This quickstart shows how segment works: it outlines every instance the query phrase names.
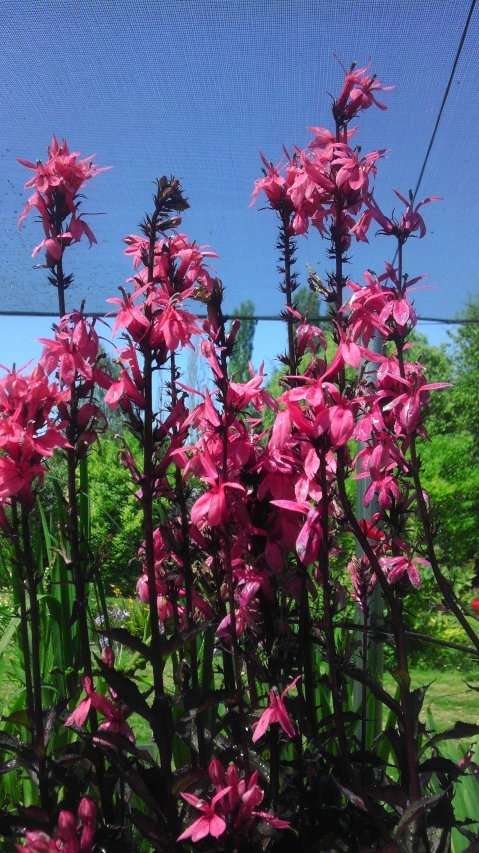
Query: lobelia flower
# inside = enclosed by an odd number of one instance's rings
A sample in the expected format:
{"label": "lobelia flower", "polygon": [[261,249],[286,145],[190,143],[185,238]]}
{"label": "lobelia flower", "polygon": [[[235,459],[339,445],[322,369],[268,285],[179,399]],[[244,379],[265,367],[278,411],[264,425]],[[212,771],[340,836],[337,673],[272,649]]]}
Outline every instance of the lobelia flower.
{"label": "lobelia flower", "polygon": [[299,514],[306,515],[306,520],[296,538],[296,550],[299,558],[304,565],[308,565],[316,560],[318,555],[323,535],[322,531],[320,511],[314,506],[305,501],[278,500],[274,500],[270,503],[280,508]]}
{"label": "lobelia flower", "polygon": [[55,449],[69,447],[68,443],[60,428],[57,419],[52,416],[53,409],[61,406],[65,399],[65,395],[56,384],[50,384],[47,375],[40,364],[28,376],[19,371],[9,371],[0,381],[0,449],[3,453],[0,457],[0,500],[4,501],[16,496],[28,506],[33,500],[33,485],[43,479],[45,471],[45,460],[52,456]]}
{"label": "lobelia flower", "polygon": [[41,831],[35,831],[27,832],[25,836],[25,843],[16,846],[17,853],[56,853],[61,850],[65,853],[91,853],[94,846],[97,815],[96,805],[92,799],[85,797],[80,800],[76,815],[66,810],[61,810],[58,815],[56,827],[52,837]]}
{"label": "lobelia flower", "polygon": [[365,556],[360,557],[353,556],[347,566],[352,585],[352,591],[353,597],[364,611],[369,597],[372,593],[376,585],[377,579],[371,568],[369,561]]}
{"label": "lobelia flower", "polygon": [[384,86],[376,76],[369,73],[369,65],[358,69],[353,65],[350,70],[346,73],[341,91],[333,106],[333,114],[339,124],[345,124],[355,117],[360,111],[369,109],[373,104],[382,110],[387,110],[386,104],[376,99],[376,92],[393,90],[394,86]]}
{"label": "lobelia flower", "polygon": [[[236,599],[239,605],[235,610],[235,618],[236,632],[237,636],[241,636],[249,627],[253,629],[257,626],[258,616],[257,610],[253,605],[261,584],[257,581],[248,581],[236,588]],[[231,614],[228,613],[221,621],[216,630],[216,634],[222,639],[231,639],[231,627],[232,621]]]}
{"label": "lobelia flower", "polygon": [[241,484],[233,482],[216,483],[196,501],[191,509],[190,517],[192,523],[201,529],[206,525],[211,527],[215,527],[226,523],[230,516],[231,508],[227,499],[227,489],[235,491],[241,494],[245,494],[245,489]]}
{"label": "lobelia flower", "polygon": [[410,558],[404,556],[386,557],[380,557],[380,563],[387,576],[389,583],[394,584],[400,581],[406,575],[411,583],[415,588],[419,588],[421,584],[421,578],[419,568],[429,568],[430,564],[428,560],[418,556]]}
{"label": "lobelia flower", "polygon": [[110,408],[114,410],[119,406],[123,408],[127,408],[132,404],[144,409],[145,403],[144,395],[132,378],[126,369],[123,366],[120,371],[120,375],[118,379],[113,381],[104,398],[105,402]]}
{"label": "lobelia flower", "polygon": [[[129,711],[119,704],[98,693],[94,690],[92,678],[86,676],[82,678],[82,683],[86,696],[68,717],[63,725],[68,727],[83,728],[91,710],[93,708],[103,715],[105,719],[98,727],[98,732],[102,731],[120,735],[134,742],[134,734],[126,721]],[[107,747],[111,745],[108,741],[104,741],[97,735],[95,739],[97,743],[106,743]]]}
{"label": "lobelia flower", "polygon": [[121,329],[125,329],[134,341],[137,343],[144,339],[150,328],[150,320],[146,319],[143,308],[135,304],[142,298],[147,286],[137,289],[132,295],[122,291],[122,297],[109,297],[106,302],[120,306],[115,316],[115,320],[112,331],[113,336],[117,335]]}
{"label": "lobelia flower", "polygon": [[[33,249],[33,256],[44,249],[46,253],[46,266],[54,266],[62,257],[64,246],[79,241],[84,234],[91,245],[96,239],[91,229],[78,212],[78,194],[87,181],[109,168],[94,165],[92,157],[80,158],[79,152],[70,152],[67,141],[60,142],[53,136],[48,149],[48,157],[46,162],[39,161],[35,163],[18,157],[19,163],[34,173],[31,179],[26,182],[25,187],[34,189],[17,221],[20,228],[31,211],[36,208],[40,215],[45,235],[45,239]],[[63,223],[70,216],[70,222],[63,231]]]}
{"label": "lobelia flower", "polygon": [[237,766],[232,761],[225,770],[221,761],[214,757],[208,767],[208,775],[217,792],[209,802],[194,795],[182,793],[182,798],[199,810],[203,812],[203,816],[198,819],[179,836],[178,841],[190,839],[195,843],[208,835],[219,837],[227,831],[249,833],[255,821],[264,820],[277,830],[290,828],[289,822],[279,818],[269,812],[256,810],[263,800],[265,794],[259,783],[259,775],[257,771],[247,776],[242,775]]}
{"label": "lobelia flower", "polygon": [[299,675],[279,694],[274,687],[269,693],[269,702],[268,706],[257,722],[253,724],[254,732],[252,740],[255,743],[261,738],[272,724],[278,724],[289,739],[296,737],[296,729],[288,714],[284,701],[284,699],[291,690],[295,687],[301,676]]}
{"label": "lobelia flower", "polygon": [[399,220],[386,217],[379,208],[372,195],[367,200],[368,209],[371,215],[380,226],[383,234],[395,236],[403,244],[413,234],[418,233],[419,238],[423,238],[426,233],[426,228],[424,220],[419,211],[421,207],[432,202],[441,200],[440,196],[430,196],[415,204],[414,196],[412,192],[409,193],[409,198],[407,198],[398,191],[394,190],[395,194],[403,203],[406,209]]}
{"label": "lobelia flower", "polygon": [[260,156],[264,166],[264,177],[256,180],[254,186],[250,203],[250,207],[254,204],[259,194],[264,193],[268,201],[271,208],[286,213],[291,213],[293,209],[293,205],[288,195],[287,191],[294,181],[296,174],[296,166],[293,160],[289,159],[286,168],[286,174],[282,175],[280,171],[281,165],[276,167],[271,163],[261,154]]}
{"label": "lobelia flower", "polygon": [[[381,509],[389,508],[395,500],[399,501],[401,494],[397,481],[393,475],[386,473],[378,473],[366,490],[363,501],[365,506],[369,505],[376,495]],[[361,478],[358,475],[357,479]]]}
{"label": "lobelia flower", "polygon": [[424,383],[415,388],[412,381],[408,384],[410,390],[398,396],[384,407],[384,411],[394,411],[396,418],[395,431],[399,433],[403,432],[407,434],[411,434],[416,430],[420,423],[422,414],[422,409],[429,399],[429,391],[444,389],[451,386],[449,382]]}
{"label": "lobelia flower", "polygon": [[197,842],[210,835],[215,838],[219,837],[226,831],[226,822],[217,812],[218,805],[228,794],[231,788],[227,787],[217,792],[209,802],[189,793],[181,793],[181,797],[188,803],[202,813],[202,816],[195,821],[177,838],[177,842],[186,840],[190,838],[193,842]]}
{"label": "lobelia flower", "polygon": [[365,286],[348,280],[348,288],[354,292],[348,302],[343,306],[342,313],[349,313],[349,330],[351,338],[355,340],[361,339],[367,345],[376,332],[388,337],[389,330],[385,324],[380,318],[382,312],[390,297],[388,291],[383,285],[384,277],[378,277],[366,270],[364,274]]}
{"label": "lobelia flower", "polygon": [[161,309],[153,320],[149,339],[151,346],[157,347],[163,343],[168,352],[173,352],[180,347],[188,346],[193,349],[191,337],[202,332],[197,324],[196,319],[191,313],[179,307],[181,301],[176,294],[170,297],[160,295],[155,301],[155,307]]}
{"label": "lobelia flower", "polygon": [[93,326],[81,312],[73,312],[64,316],[54,328],[55,334],[54,339],[38,339],[44,346],[40,362],[48,375],[57,370],[60,382],[66,385],[72,385],[77,377],[87,381],[93,381],[94,369],[99,353],[99,339]]}

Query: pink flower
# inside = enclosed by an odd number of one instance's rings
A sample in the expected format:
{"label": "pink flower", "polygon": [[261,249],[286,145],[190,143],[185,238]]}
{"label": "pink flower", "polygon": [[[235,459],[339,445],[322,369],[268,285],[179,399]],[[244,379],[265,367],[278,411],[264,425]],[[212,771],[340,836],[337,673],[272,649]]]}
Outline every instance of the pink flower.
{"label": "pink flower", "polygon": [[177,841],[183,841],[191,838],[192,842],[197,842],[210,835],[215,838],[219,837],[226,831],[226,821],[218,814],[217,809],[218,804],[228,795],[230,788],[226,787],[215,794],[210,802],[203,800],[192,794],[186,793],[181,793],[182,798],[188,803],[202,813],[202,816],[195,821],[178,837]]}
{"label": "pink flower", "polygon": [[97,816],[97,808],[95,803],[91,798],[85,797],[80,801],[77,812],[81,827],[80,853],[90,853],[94,842]]}
{"label": "pink flower", "polygon": [[[94,690],[92,678],[84,677],[82,681],[86,696],[68,717],[64,724],[68,727],[82,728],[85,724],[91,709],[93,708],[103,715],[105,719],[98,728],[98,732],[102,731],[120,735],[134,742],[134,735],[130,727],[126,722],[127,710],[118,703],[113,701]],[[101,737],[96,736],[97,743],[105,743],[110,746],[110,741],[102,741]]]}
{"label": "pink flower", "polygon": [[290,159],[286,171],[286,175],[282,175],[279,170],[280,167],[276,167],[271,163],[261,154],[261,159],[264,165],[264,177],[256,180],[254,185],[253,192],[251,197],[250,206],[254,204],[259,194],[263,192],[265,194],[271,208],[275,210],[283,210],[290,213],[292,209],[292,201],[288,198],[287,191],[294,181],[296,174],[296,166]]}
{"label": "pink flower", "polygon": [[262,819],[275,829],[279,830],[288,829],[292,826],[289,821],[279,818],[269,812],[259,811],[256,810],[251,813],[256,817]]}
{"label": "pink flower", "polygon": [[375,93],[382,91],[389,91],[395,87],[382,85],[375,75],[369,74],[369,65],[359,69],[353,66],[345,75],[342,89],[334,105],[334,114],[338,121],[345,123],[351,120],[362,110],[369,109],[373,104],[382,110],[386,110],[387,106],[376,98]]}
{"label": "pink flower", "polygon": [[371,568],[369,561],[365,556],[361,557],[353,556],[347,567],[351,580],[353,597],[363,610],[368,599],[374,589],[377,579]]}
{"label": "pink flower", "polygon": [[63,235],[64,239],[70,237],[73,242],[79,242],[82,236],[85,235],[89,242],[90,247],[97,242],[96,237],[90,227],[85,221],[80,213],[78,217],[74,215],[71,220],[67,232]]}
{"label": "pink flower", "polygon": [[332,447],[341,447],[351,438],[354,428],[354,420],[352,411],[349,405],[344,401],[339,404],[331,406],[329,410],[330,432]]}
{"label": "pink flower", "polygon": [[145,401],[143,391],[132,378],[126,369],[122,366],[119,379],[113,382],[105,395],[104,401],[110,408],[114,410],[120,405],[125,408],[132,404],[144,409]]}
{"label": "pink flower", "polygon": [[26,845],[16,845],[17,853],[57,853],[61,851],[65,853],[91,853],[95,842],[96,819],[97,809],[94,801],[87,797],[83,797],[79,804],[76,815],[72,812],[65,810],[59,812],[57,823],[52,837],[41,831],[27,832],[25,837]]}
{"label": "pink flower", "polygon": [[390,584],[394,584],[400,581],[406,574],[414,588],[419,588],[421,584],[421,579],[419,567],[426,568],[430,567],[430,563],[425,559],[417,556],[409,559],[405,556],[397,556],[393,557],[384,557],[380,558],[380,562],[381,566],[386,573]]}
{"label": "pink flower", "polygon": [[393,191],[403,203],[406,209],[399,220],[386,217],[381,211],[372,196],[370,196],[367,203],[371,214],[381,227],[383,233],[387,235],[395,235],[403,244],[413,234],[417,232],[420,239],[426,235],[426,228],[424,220],[419,211],[421,207],[431,202],[441,200],[439,196],[430,196],[424,199],[415,205],[413,193],[411,191],[408,198],[404,197],[398,190]]}
{"label": "pink flower", "polygon": [[58,849],[59,849],[55,841],[45,833],[41,831],[28,831],[25,836],[25,844],[21,844],[16,845],[16,850],[20,853],[57,853]]}
{"label": "pink flower", "polygon": [[[409,435],[413,433],[418,427],[420,423],[422,414],[422,410],[429,400],[429,391],[434,390],[440,390],[450,387],[450,383],[444,382],[438,382],[434,383],[424,383],[415,388],[411,387],[407,392],[400,394],[384,407],[384,411],[394,411],[397,419],[395,430],[398,433],[403,432]],[[406,384],[412,385],[412,381]]]}
{"label": "pink flower", "polygon": [[41,250],[44,249],[46,253],[46,262],[47,266],[51,267],[60,260],[62,253],[62,246],[60,240],[56,238],[49,237],[49,238],[44,239],[36,246],[34,248],[32,252],[32,257],[38,255]]}
{"label": "pink flower", "polygon": [[93,322],[85,317],[81,312],[75,311],[64,316],[54,328],[54,339],[38,339],[44,345],[40,363],[48,375],[57,369],[60,382],[67,386],[71,385],[79,378],[88,382],[92,381],[95,377],[94,369],[99,355],[99,339]]}
{"label": "pink flower", "polygon": [[146,335],[150,327],[150,320],[147,319],[144,313],[144,307],[135,304],[144,294],[145,288],[140,288],[132,295],[122,292],[122,298],[118,297],[110,297],[107,302],[118,305],[119,309],[116,315],[112,331],[114,336],[122,329],[126,329],[135,342],[140,342]]}
{"label": "pink flower", "polygon": [[[397,481],[391,474],[383,473],[372,480],[365,493],[364,498],[364,505],[368,506],[376,494],[378,498],[379,506],[383,509],[389,508],[392,504],[394,500],[399,500],[401,495]],[[357,479],[361,478],[360,474]]]}
{"label": "pink flower", "polygon": [[29,375],[24,375],[20,372],[10,371],[0,382],[0,448],[2,452],[0,459],[0,499],[6,500],[11,497],[17,497],[26,504],[30,504],[33,498],[33,486],[36,481],[44,479],[44,461],[52,455],[55,449],[70,446],[52,416],[52,410],[62,406],[65,396],[56,385],[50,385],[43,368],[39,366]]}
{"label": "pink flower", "polygon": [[[235,610],[235,623],[237,636],[241,636],[248,628],[255,629],[258,619],[257,609],[254,605],[260,587],[260,583],[256,581],[248,581],[241,586],[238,595],[237,593],[238,606]],[[227,614],[221,621],[216,630],[216,634],[222,639],[231,639],[231,614]]]}
{"label": "pink flower", "polygon": [[124,254],[132,257],[133,267],[135,269],[145,264],[149,247],[149,242],[146,238],[135,235],[128,235],[123,238],[123,242],[127,245]]}
{"label": "pink flower", "polygon": [[149,339],[152,346],[157,347],[163,343],[168,351],[173,352],[180,347],[188,346],[192,347],[191,337],[201,331],[196,322],[196,318],[189,312],[179,307],[180,301],[176,295],[170,298],[166,297],[155,300],[156,307],[161,307],[161,311],[156,314],[153,320]]}
{"label": "pink flower", "polygon": [[235,491],[241,494],[245,494],[245,489],[241,484],[233,482],[218,483],[214,485],[197,500],[192,507],[190,516],[192,523],[201,529],[207,524],[211,527],[215,527],[225,523],[229,517],[230,507],[227,498],[227,489]]}
{"label": "pink flower", "polygon": [[48,158],[46,162],[39,161],[35,163],[18,157],[18,162],[34,173],[33,177],[24,184],[28,188],[35,188],[36,192],[30,198],[27,203],[26,209],[21,215],[22,222],[33,205],[43,212],[45,203],[50,204],[53,200],[53,193],[62,193],[68,210],[73,213],[75,209],[74,200],[84,183],[110,167],[99,167],[94,165],[92,156],[81,159],[78,152],[70,152],[67,142],[63,140],[60,144],[54,135],[48,149]]}
{"label": "pink flower", "polygon": [[322,530],[320,514],[318,509],[306,501],[298,501],[284,500],[280,499],[271,501],[272,504],[282,509],[288,510],[295,513],[306,515],[306,520],[299,533],[296,540],[296,549],[299,558],[304,565],[310,564],[317,558],[322,538]]}
{"label": "pink flower", "polygon": [[274,687],[269,693],[269,702],[268,706],[254,726],[253,743],[257,742],[265,733],[271,724],[279,724],[287,737],[292,738],[296,737],[296,730],[289,716],[284,703],[285,696],[295,687],[301,676],[297,676],[279,695]]}
{"label": "pink flower", "polygon": [[[233,832],[249,833],[255,819],[264,820],[277,829],[284,829],[289,827],[289,822],[283,820],[268,812],[257,811],[257,807],[261,804],[264,798],[264,792],[259,783],[259,775],[257,771],[247,775],[242,774],[236,765],[232,761],[225,770],[222,764],[217,758],[212,758],[208,768],[208,774],[211,782],[215,787],[216,795],[220,797],[213,808],[214,798],[210,804],[192,795],[180,795],[197,808],[208,809],[208,814],[221,818]],[[192,829],[199,824],[198,820],[187,830],[188,836],[184,833],[179,840],[191,836],[193,841],[197,840],[191,834]],[[202,822],[199,828],[202,833],[206,830],[206,822]]]}

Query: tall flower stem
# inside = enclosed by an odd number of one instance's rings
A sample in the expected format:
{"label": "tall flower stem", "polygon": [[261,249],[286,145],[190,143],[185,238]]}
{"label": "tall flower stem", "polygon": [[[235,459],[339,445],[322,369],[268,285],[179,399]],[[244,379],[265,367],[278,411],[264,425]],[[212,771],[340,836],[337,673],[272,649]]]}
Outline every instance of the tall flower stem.
{"label": "tall flower stem", "polygon": [[[69,282],[64,273],[63,266],[63,250],[58,261],[53,275],[49,280],[56,285],[58,299],[59,315],[60,319],[66,314],[65,291]],[[62,225],[61,207],[63,206],[63,200],[57,196],[55,207],[53,214],[53,218],[55,225],[55,237],[61,245]]]}
{"label": "tall flower stem", "polygon": [[29,511],[23,504],[21,510],[23,555],[29,600],[31,639],[31,656],[34,712],[33,721],[35,736],[35,750],[38,760],[38,768],[40,801],[43,809],[48,811],[49,803],[49,796],[46,763],[42,691],[42,679],[40,659],[41,640],[40,621],[40,615],[37,592],[37,581],[31,543]]}
{"label": "tall flower stem", "polygon": [[[154,705],[157,721],[154,726],[153,734],[159,750],[161,766],[168,779],[171,773],[171,761],[172,757],[171,736],[172,727],[171,710],[165,693],[163,676],[164,666],[161,650],[161,638],[158,614],[157,590],[154,551],[154,527],[153,512],[155,469],[154,413],[153,404],[153,373],[154,351],[146,338],[142,344],[144,396],[145,401],[142,438],[143,454],[142,498],[143,528],[146,570],[148,581],[148,598],[151,639],[151,660],[153,672],[154,692]],[[156,241],[161,222],[161,216],[165,198],[159,182],[153,214],[145,219],[145,231],[148,237],[147,264],[147,285],[153,286]]]}
{"label": "tall flower stem", "polygon": [[[337,460],[337,478],[340,497],[346,516],[359,543],[368,557],[388,601],[393,627],[398,665],[398,675],[405,741],[407,770],[407,783],[411,801],[415,801],[422,797],[418,767],[418,755],[411,699],[407,647],[400,603],[391,591],[377,559],[355,516],[346,494],[345,483],[345,456],[343,448],[339,448]],[[342,245],[342,234],[341,223],[343,212],[340,194],[337,192],[335,204],[335,219],[333,231],[333,241],[335,261],[335,309],[338,316],[342,306],[342,293],[344,284],[343,269],[344,251]],[[336,140],[341,143],[341,131],[346,137],[347,129],[336,126]],[[345,384],[344,367],[339,376],[339,387],[343,392]]]}
{"label": "tall flower stem", "polygon": [[340,681],[334,633],[334,627],[331,582],[329,560],[329,506],[330,502],[326,463],[326,452],[324,448],[319,454],[320,463],[319,474],[321,489],[321,524],[322,536],[318,561],[323,594],[324,629],[333,707],[341,757],[344,763],[347,759],[348,749],[343,714],[342,690]]}
{"label": "tall flower stem", "polygon": [[[68,523],[71,552],[71,564],[74,578],[75,590],[76,615],[78,620],[81,664],[85,675],[92,676],[92,664],[88,626],[88,601],[82,561],[78,521],[78,498],[76,476],[77,466],[75,448],[68,448],[67,454],[68,502]],[[74,431],[74,425],[72,425],[72,431]]]}
{"label": "tall flower stem", "polygon": [[153,491],[154,471],[153,413],[152,394],[152,350],[146,344],[143,348],[144,363],[143,371],[145,406],[144,414],[143,447],[142,506],[143,514],[143,531],[145,547],[145,559],[148,581],[148,596],[151,639],[151,657],[155,697],[154,704],[159,721],[155,726],[154,736],[159,750],[162,769],[169,775],[171,771],[171,745],[163,677],[163,664],[161,652],[161,638],[159,625],[154,553]]}
{"label": "tall flower stem", "polygon": [[[281,285],[281,289],[285,295],[287,309],[293,308],[293,293],[297,286],[296,277],[293,271],[293,265],[295,261],[295,246],[291,231],[291,217],[289,211],[283,210],[280,215],[280,225],[278,243],[278,248],[280,251],[280,261],[279,270],[284,278]],[[288,340],[288,358],[290,371],[294,376],[297,371],[297,364],[294,334],[294,319],[289,309],[286,316]]]}
{"label": "tall flower stem", "polygon": [[[368,638],[369,614],[368,597],[366,592],[363,601],[362,613],[363,623],[361,635],[361,665],[363,673],[367,673],[368,669]],[[366,751],[367,741],[367,715],[368,693],[366,684],[361,684],[361,724],[360,735],[361,753],[364,755]]]}
{"label": "tall flower stem", "polygon": [[[66,452],[67,461],[68,505],[68,528],[71,551],[70,558],[75,590],[80,649],[80,663],[85,675],[92,676],[92,663],[89,639],[88,620],[88,600],[87,587],[81,549],[79,527],[79,513],[77,483],[77,457],[75,449],[76,430],[75,419],[77,402],[75,396],[75,388],[73,387],[71,400],[70,423],[67,429],[67,437],[71,446]],[[60,319],[65,315],[65,291],[71,277],[66,277],[63,268],[63,260],[62,255],[56,264],[55,276],[58,298],[58,311]],[[57,213],[55,217],[57,237],[62,231],[61,216]],[[91,718],[96,729],[95,713]]]}
{"label": "tall flower stem", "polygon": [[[223,553],[230,624],[232,653],[236,695],[239,715],[240,739],[244,761],[247,769],[249,769],[249,756],[242,676],[242,659],[239,645],[236,622],[236,609],[234,583],[229,525],[225,525],[223,540]],[[220,350],[220,357],[221,377],[217,377],[217,383],[220,394],[220,399],[223,409],[221,432],[222,446],[222,481],[226,482],[228,478],[228,446],[229,440],[228,425],[232,416],[228,402],[228,388],[229,384],[225,322],[222,310],[222,288],[219,281],[212,297],[212,310],[218,332],[217,337],[217,344]]]}
{"label": "tall flower stem", "polygon": [[[184,482],[180,469],[176,466],[175,473],[175,495],[180,514],[181,534],[181,556],[185,588],[187,629],[191,630],[194,624],[193,611],[193,578],[190,541],[188,510]],[[196,727],[198,743],[198,753],[201,767],[205,765],[206,761],[204,724],[202,713],[197,713],[196,718]],[[190,642],[191,681],[193,690],[197,691],[199,684],[198,661],[196,639],[195,635]],[[174,408],[178,401],[177,382],[177,370],[175,353],[173,352],[170,358],[170,383],[172,408]]]}
{"label": "tall flower stem", "polygon": [[[342,760],[346,767],[348,753],[346,732],[344,723],[341,679],[338,664],[334,631],[334,619],[333,596],[330,573],[329,558],[329,511],[330,501],[326,459],[326,447],[319,448],[320,469],[321,505],[321,516],[322,538],[319,557],[319,564],[320,576],[323,592],[324,626],[333,706],[336,722],[339,748]],[[343,250],[341,242],[342,201],[338,192],[335,201],[335,214],[332,234],[335,264],[334,287],[334,312],[338,317],[342,306],[343,276]],[[340,370],[339,387],[343,392],[345,383],[344,370]],[[340,142],[340,131],[337,127],[336,137]]]}
{"label": "tall flower stem", "polygon": [[18,597],[20,612],[20,634],[25,681],[26,705],[30,722],[32,726],[32,739],[34,739],[34,703],[30,646],[28,623],[28,617],[25,585],[26,581],[24,561],[20,542],[21,536],[17,500],[12,500],[12,533],[11,537],[15,556],[15,587]]}
{"label": "tall flower stem", "polygon": [[[308,578],[307,569],[298,562],[298,568],[300,575],[299,632],[299,638],[303,661],[305,694],[309,726],[313,735],[316,731],[317,721],[314,682],[312,632],[308,588]],[[295,247],[293,238],[291,234],[291,216],[287,210],[282,210],[280,216],[281,223],[279,233],[278,246],[280,253],[280,263],[279,270],[284,277],[281,288],[285,296],[287,309],[293,308],[293,293],[297,286],[296,279],[293,269],[295,258]],[[288,360],[289,370],[292,376],[296,376],[298,368],[294,332],[294,319],[292,313],[288,310],[286,316],[288,343]]]}

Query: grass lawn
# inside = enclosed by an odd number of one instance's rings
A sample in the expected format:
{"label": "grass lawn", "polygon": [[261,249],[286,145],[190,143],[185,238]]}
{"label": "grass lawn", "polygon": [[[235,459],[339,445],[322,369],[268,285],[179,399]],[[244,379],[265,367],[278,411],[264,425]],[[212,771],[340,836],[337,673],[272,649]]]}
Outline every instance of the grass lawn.
{"label": "grass lawn", "polygon": [[[412,671],[412,684],[413,688],[430,685],[427,691],[422,713],[423,719],[427,712],[431,712],[437,729],[444,729],[452,725],[457,720],[474,723],[479,723],[479,693],[472,690],[467,686],[466,681],[479,689],[479,673],[469,672],[463,672],[452,668],[448,670],[420,669]],[[385,681],[386,690],[392,691],[394,687],[394,682],[391,676],[386,675]]]}

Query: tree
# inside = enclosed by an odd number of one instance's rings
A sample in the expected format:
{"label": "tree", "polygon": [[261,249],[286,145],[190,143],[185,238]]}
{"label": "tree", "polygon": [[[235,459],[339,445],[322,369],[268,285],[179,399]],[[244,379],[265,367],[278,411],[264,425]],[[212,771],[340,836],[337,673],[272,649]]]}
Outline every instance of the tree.
{"label": "tree", "polygon": [[247,318],[254,317],[255,305],[251,300],[246,300],[241,303],[239,307],[233,310],[232,317],[239,319],[241,324],[236,340],[230,364],[231,370],[231,375],[234,381],[239,382],[247,381],[249,377],[249,372],[248,367],[252,357],[253,351],[254,338],[257,320]]}
{"label": "tree", "polygon": [[[411,336],[412,347],[408,353],[408,360],[418,362],[423,365],[428,382],[447,381],[453,383],[454,367],[454,361],[446,344],[435,346],[430,344],[426,336],[415,331]],[[451,433],[452,429],[457,430],[461,428],[457,421],[457,409],[454,384],[450,389],[446,389],[439,394],[432,394],[430,400],[427,421],[427,429],[430,436],[438,434],[446,435]]]}
{"label": "tree", "polygon": [[479,444],[479,296],[470,299],[460,317],[467,322],[450,334],[454,366],[452,379],[454,384],[455,410],[455,416],[457,420],[471,434],[476,451]]}
{"label": "tree", "polygon": [[430,495],[439,546],[444,564],[453,572],[464,572],[465,564],[474,564],[479,578],[479,536],[477,528],[477,518],[479,514],[479,477],[476,464],[479,439],[479,299],[470,301],[461,316],[472,322],[462,325],[451,335],[452,347],[430,345],[425,336],[415,333],[413,340],[413,346],[407,358],[417,360],[424,365],[428,381],[432,382],[445,379],[451,382],[451,388],[432,396],[426,426],[432,441],[422,443],[420,449],[424,486]]}

